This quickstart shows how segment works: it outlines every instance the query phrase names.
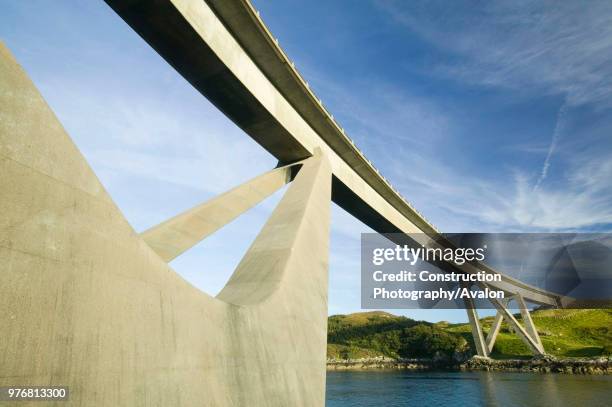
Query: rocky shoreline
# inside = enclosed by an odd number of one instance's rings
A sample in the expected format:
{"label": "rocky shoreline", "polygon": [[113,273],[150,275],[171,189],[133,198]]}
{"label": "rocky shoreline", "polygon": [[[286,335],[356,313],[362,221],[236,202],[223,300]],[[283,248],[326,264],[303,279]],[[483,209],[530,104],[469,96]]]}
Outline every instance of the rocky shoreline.
{"label": "rocky shoreline", "polygon": [[556,358],[550,356],[528,359],[497,360],[475,356],[462,362],[431,359],[397,359],[382,357],[343,360],[339,359],[327,359],[327,370],[332,371],[404,370],[422,371],[427,370],[484,371],[496,371],[519,372],[576,374],[599,375],[605,375],[612,374],[612,358],[608,357],[592,358]]}

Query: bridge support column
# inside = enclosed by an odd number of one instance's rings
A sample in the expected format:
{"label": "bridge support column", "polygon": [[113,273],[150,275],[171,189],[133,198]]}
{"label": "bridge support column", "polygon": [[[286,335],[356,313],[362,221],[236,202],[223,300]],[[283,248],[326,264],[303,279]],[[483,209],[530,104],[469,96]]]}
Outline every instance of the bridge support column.
{"label": "bridge support column", "polygon": [[523,298],[520,294],[516,294],[515,298],[521,314],[523,322],[527,331],[529,335],[537,345],[541,354],[545,353],[542,343],[534,323],[531,317],[531,315]]}
{"label": "bridge support column", "polygon": [[239,405],[299,406],[324,406],[325,394],[328,296],[328,265],[332,175],[328,161],[318,150],[315,155],[304,161],[298,174],[242,259],[227,284],[216,298],[236,309],[237,314],[231,314],[236,331],[226,339],[227,365],[234,366],[232,392],[241,396]]}
{"label": "bridge support column", "polygon": [[[472,334],[476,349],[477,355],[483,357],[488,357],[488,348],[485,342],[484,336],[480,324],[478,314],[474,302],[472,298],[464,298],[464,302],[469,321],[471,328]],[[469,288],[470,286],[464,285],[465,288]]]}
{"label": "bridge support column", "polygon": [[[498,311],[495,316],[494,320],[489,331],[487,335],[486,341],[486,345],[488,353],[491,354],[493,350],[494,344],[499,333],[503,319],[503,314]],[[507,306],[508,302],[508,299],[504,299],[502,302],[502,305]]]}
{"label": "bridge support column", "polygon": [[197,206],[145,231],[141,235],[143,239],[164,261],[169,262],[183,253],[213,233],[262,201],[292,180],[292,170],[303,164],[301,162],[273,169]]}
{"label": "bridge support column", "polygon": [[[522,297],[517,294],[502,302],[495,299],[490,299],[498,312],[495,319],[487,340],[487,349],[492,350],[496,338],[501,324],[501,320],[505,319],[508,324],[519,337],[527,345],[534,355],[539,356],[545,355],[545,351],[525,303]],[[518,305],[525,324],[527,328],[524,328],[516,319],[512,313],[508,310],[508,304],[511,299],[515,299]]]}
{"label": "bridge support column", "polygon": [[[540,356],[545,355],[545,351],[524,299],[519,293],[501,300],[491,299],[492,303],[497,310],[495,317],[485,340],[482,330],[479,323],[477,311],[475,307],[474,302],[471,298],[463,299],[471,328],[476,350],[477,356],[488,357],[491,353],[504,319],[513,330],[529,348],[535,356]],[[516,301],[520,311],[525,327],[520,324],[509,310],[508,305],[513,298]]]}
{"label": "bridge support column", "polygon": [[[256,304],[276,290],[281,290],[290,295],[287,299],[292,303],[305,296],[304,291],[309,288],[316,292],[316,308],[324,312],[324,318],[321,322],[326,326],[327,300],[327,274],[329,243],[331,192],[331,168],[318,148],[314,156],[304,161],[302,168],[241,261],[230,279],[217,298],[232,304],[243,305]],[[310,309],[306,314],[313,315],[315,304],[306,305]]]}

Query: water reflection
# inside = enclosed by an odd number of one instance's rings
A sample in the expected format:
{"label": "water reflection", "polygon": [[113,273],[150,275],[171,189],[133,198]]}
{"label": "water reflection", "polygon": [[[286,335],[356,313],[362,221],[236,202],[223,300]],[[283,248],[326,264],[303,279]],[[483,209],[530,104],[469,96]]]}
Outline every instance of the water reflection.
{"label": "water reflection", "polygon": [[591,376],[546,374],[491,372],[410,372],[392,371],[388,372],[328,372],[327,385],[327,406],[335,407],[360,406],[439,406],[447,405],[460,406],[574,406],[578,405],[591,406],[608,406],[612,396],[612,379],[608,376]]}

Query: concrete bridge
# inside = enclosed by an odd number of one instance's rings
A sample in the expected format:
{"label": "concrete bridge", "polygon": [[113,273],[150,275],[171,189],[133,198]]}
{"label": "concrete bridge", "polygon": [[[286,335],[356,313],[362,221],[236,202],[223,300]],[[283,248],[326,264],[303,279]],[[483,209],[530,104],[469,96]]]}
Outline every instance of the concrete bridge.
{"label": "concrete bridge", "polygon": [[[92,406],[191,405],[230,406],[311,406],[324,405],[325,385],[329,219],[331,200],[378,232],[422,233],[419,245],[446,247],[452,245],[408,203],[362,154],[308,86],[247,0],[106,0],[109,5],[175,69],[251,137],[279,160],[278,167],[139,235],[131,228],[30,80],[3,45],[0,49],[0,228],[0,385],[69,385],[71,405]],[[187,284],[167,263],[291,181],[289,188],[218,297],[212,297]],[[508,310],[508,302],[493,302],[498,314],[486,338],[472,303],[466,305],[478,355],[488,356],[504,318],[536,356],[545,353],[525,302],[563,307],[564,297],[525,284],[502,274],[502,281],[488,284],[490,288],[504,290],[522,311],[522,326]],[[452,267],[460,273],[499,273],[482,263]]]}

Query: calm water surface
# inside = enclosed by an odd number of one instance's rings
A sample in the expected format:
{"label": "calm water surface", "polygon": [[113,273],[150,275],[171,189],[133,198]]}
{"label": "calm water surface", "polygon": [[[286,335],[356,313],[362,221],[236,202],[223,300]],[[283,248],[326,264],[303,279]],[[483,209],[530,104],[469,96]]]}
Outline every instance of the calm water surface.
{"label": "calm water surface", "polygon": [[591,376],[493,372],[411,372],[389,371],[387,372],[327,372],[326,407],[389,406],[536,406],[556,407],[561,406],[612,406],[612,376]]}

